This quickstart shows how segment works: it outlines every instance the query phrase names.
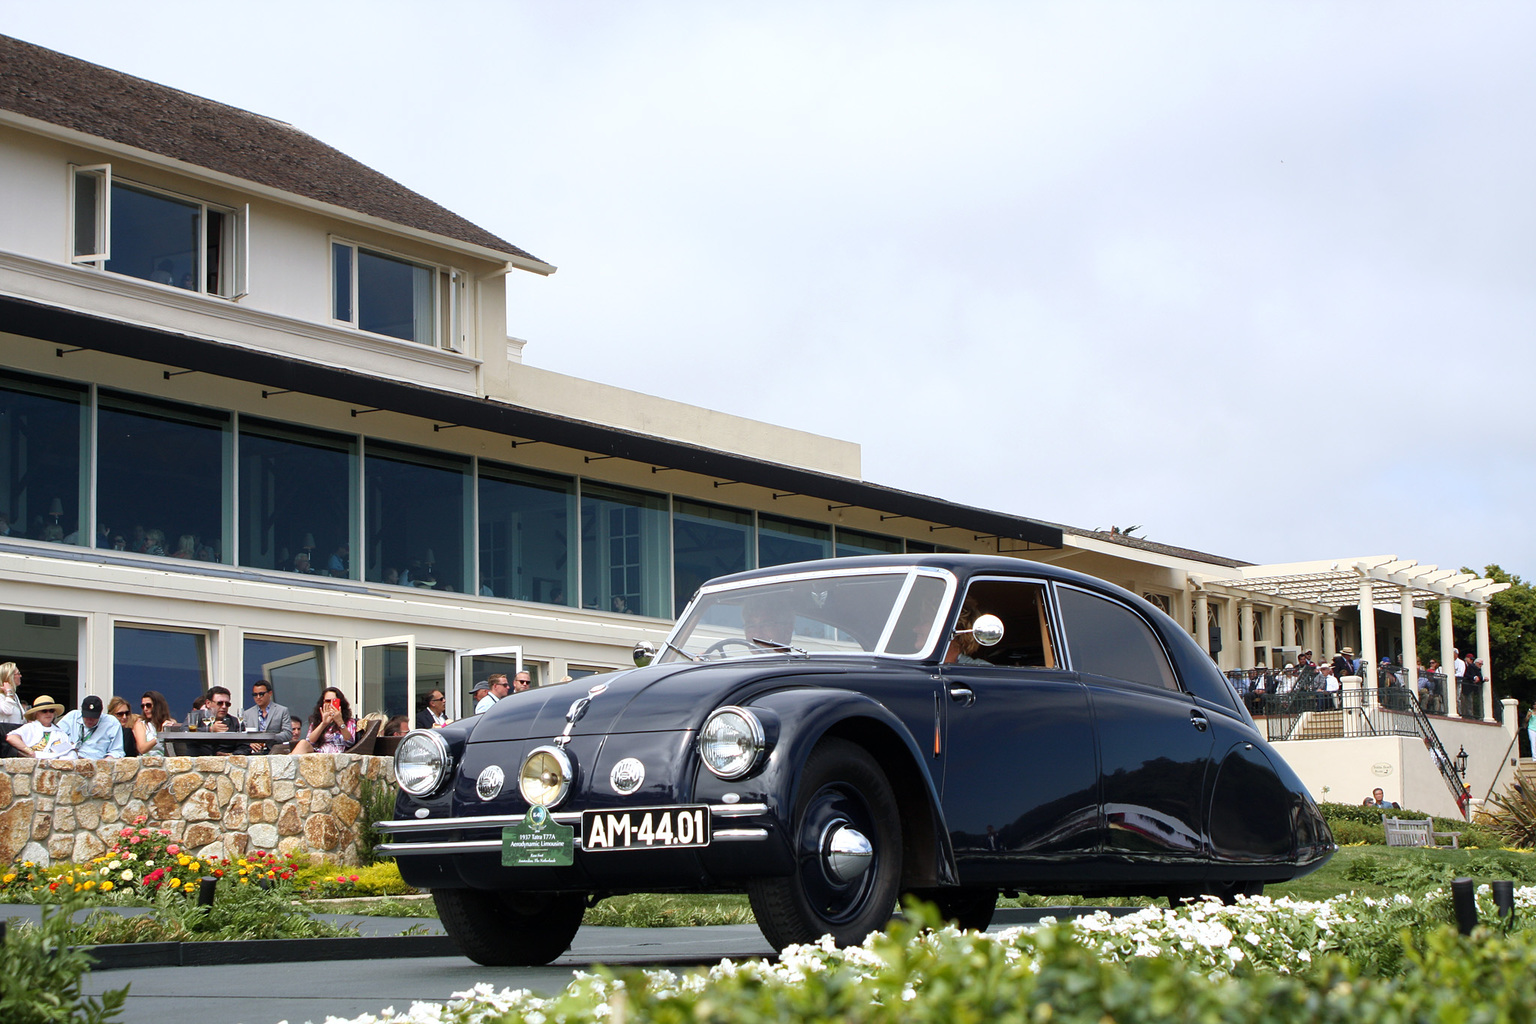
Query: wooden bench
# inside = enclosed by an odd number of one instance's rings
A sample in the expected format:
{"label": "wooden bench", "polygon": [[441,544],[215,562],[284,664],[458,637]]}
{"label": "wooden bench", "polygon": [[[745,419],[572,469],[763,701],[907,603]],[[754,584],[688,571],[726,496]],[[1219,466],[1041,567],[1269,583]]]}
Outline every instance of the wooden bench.
{"label": "wooden bench", "polygon": [[[1392,817],[1383,817],[1387,846],[1452,848],[1459,849],[1460,832],[1438,832],[1432,830],[1433,822],[1429,819],[1403,819]],[[1448,840],[1448,844],[1441,841]]]}

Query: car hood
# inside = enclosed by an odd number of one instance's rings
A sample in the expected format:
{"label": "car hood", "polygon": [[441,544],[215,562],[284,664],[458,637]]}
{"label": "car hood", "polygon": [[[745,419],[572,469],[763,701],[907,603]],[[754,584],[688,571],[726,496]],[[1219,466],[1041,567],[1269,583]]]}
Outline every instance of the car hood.
{"label": "car hood", "polygon": [[764,689],[786,685],[826,685],[826,677],[843,675],[853,666],[791,657],[771,657],[709,664],[670,663],[594,676],[566,684],[547,686],[509,695],[473,722],[468,743],[496,742],[534,737],[552,739],[565,732],[567,716],[576,702],[586,698],[585,710],[571,728],[571,736],[634,732],[654,732],[698,729],[714,708],[743,700]]}

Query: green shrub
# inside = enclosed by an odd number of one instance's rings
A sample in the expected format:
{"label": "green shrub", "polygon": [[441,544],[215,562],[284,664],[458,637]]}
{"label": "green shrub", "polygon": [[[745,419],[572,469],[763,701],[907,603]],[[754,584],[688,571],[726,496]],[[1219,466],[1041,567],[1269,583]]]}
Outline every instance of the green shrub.
{"label": "green shrub", "polygon": [[294,879],[295,887],[300,894],[312,898],[337,898],[415,894],[417,890],[403,882],[397,865],[392,861],[383,861],[364,867],[343,867],[331,861],[317,861],[306,864],[299,869]]}
{"label": "green shrub", "polygon": [[82,900],[72,896],[60,904],[43,908],[41,924],[8,928],[0,958],[0,1004],[6,1024],[98,1024],[116,1019],[125,1004],[128,987],[105,991],[99,999],[82,994],[81,984],[92,963],[87,953],[70,947],[72,914],[85,906]]}
{"label": "green shrub", "polygon": [[1336,843],[1341,846],[1359,844],[1383,845],[1385,841],[1384,828],[1380,823],[1374,825],[1346,819],[1341,819],[1329,823]]}
{"label": "green shrub", "polygon": [[385,834],[375,829],[374,822],[392,818],[398,793],[397,786],[382,779],[364,777],[360,780],[359,799],[362,809],[357,823],[358,833],[358,854],[361,864],[365,866],[378,863],[379,859],[375,853],[375,847],[385,839]]}

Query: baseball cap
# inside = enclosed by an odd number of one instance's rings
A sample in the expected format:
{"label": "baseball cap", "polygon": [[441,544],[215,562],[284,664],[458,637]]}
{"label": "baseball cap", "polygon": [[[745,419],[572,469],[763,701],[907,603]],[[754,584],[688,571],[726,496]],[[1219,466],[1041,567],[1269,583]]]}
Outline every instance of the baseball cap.
{"label": "baseball cap", "polygon": [[103,708],[103,702],[99,696],[92,695],[86,697],[81,704],[81,711],[83,716],[88,717],[98,717],[102,714]]}

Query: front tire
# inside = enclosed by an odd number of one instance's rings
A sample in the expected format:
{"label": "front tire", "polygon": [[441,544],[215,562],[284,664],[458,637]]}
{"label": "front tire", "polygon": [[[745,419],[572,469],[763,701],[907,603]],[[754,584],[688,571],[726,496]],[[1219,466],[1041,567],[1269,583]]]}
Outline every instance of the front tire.
{"label": "front tire", "polygon": [[484,966],[532,966],[548,964],[568,949],[584,917],[586,898],[582,894],[532,893],[459,889],[435,889],[431,891],[443,926],[465,956]]}
{"label": "front tire", "polygon": [[829,933],[838,946],[855,945],[888,923],[895,907],[901,872],[901,824],[892,787],[869,752],[846,740],[828,737],[813,750],[805,766],[791,822],[795,866],[791,875],[754,880],[747,885],[752,909],[764,937],[779,951],[791,944],[814,942]]}

